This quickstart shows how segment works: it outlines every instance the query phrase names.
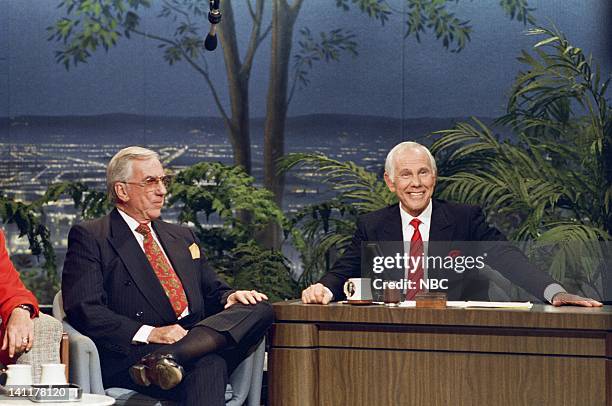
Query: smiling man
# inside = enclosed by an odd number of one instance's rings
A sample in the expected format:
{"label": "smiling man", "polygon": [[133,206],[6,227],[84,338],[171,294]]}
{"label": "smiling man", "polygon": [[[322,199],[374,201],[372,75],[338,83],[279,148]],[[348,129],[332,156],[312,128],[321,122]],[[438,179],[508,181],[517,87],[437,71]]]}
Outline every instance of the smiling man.
{"label": "smiling man", "polygon": [[[388,187],[399,198],[399,205],[395,205],[361,216],[357,222],[357,228],[351,243],[343,255],[320,281],[302,291],[302,302],[326,304],[333,300],[343,300],[343,284],[349,278],[361,276],[362,244],[369,242],[410,242],[410,257],[422,255],[424,242],[480,242],[485,242],[489,248],[495,251],[495,255],[490,255],[487,262],[510,280],[536,296],[544,299],[556,306],[568,304],[586,306],[601,306],[602,304],[594,300],[567,293],[564,288],[545,273],[534,268],[523,254],[509,244],[504,243],[505,237],[497,230],[487,225],[482,211],[479,207],[448,202],[432,198],[437,180],[437,169],[435,159],[427,148],[415,142],[401,142],[386,155],[384,179]],[[468,271],[460,275],[452,274],[451,287],[447,290],[449,300],[483,299],[482,295],[488,286]],[[410,273],[409,279],[416,282],[425,278],[425,270],[420,266]],[[412,299],[419,291],[419,284],[415,282],[416,289],[406,289],[406,299]],[[421,251],[414,255],[413,247],[419,247]]]}
{"label": "smiling man", "polygon": [[209,267],[195,235],[190,229],[162,221],[160,215],[171,178],[165,172],[155,151],[137,147],[128,147],[118,152],[111,160],[107,169],[107,190],[116,207],[105,217],[73,226],[70,230],[62,280],[63,303],[69,322],[82,333],[93,339],[99,350],[104,386],[128,387],[156,397],[176,400],[185,405],[224,405],[227,377],[247,354],[249,349],[258,343],[272,322],[272,311],[265,294],[254,291],[234,291]]}

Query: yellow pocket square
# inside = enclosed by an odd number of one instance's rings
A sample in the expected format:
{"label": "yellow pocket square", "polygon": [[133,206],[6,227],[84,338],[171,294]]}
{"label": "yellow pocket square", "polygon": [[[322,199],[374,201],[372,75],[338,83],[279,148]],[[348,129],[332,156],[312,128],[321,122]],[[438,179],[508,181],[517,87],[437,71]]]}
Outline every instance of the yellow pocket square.
{"label": "yellow pocket square", "polygon": [[198,245],[194,243],[189,246],[189,250],[191,254],[192,259],[199,259],[200,257],[200,250]]}

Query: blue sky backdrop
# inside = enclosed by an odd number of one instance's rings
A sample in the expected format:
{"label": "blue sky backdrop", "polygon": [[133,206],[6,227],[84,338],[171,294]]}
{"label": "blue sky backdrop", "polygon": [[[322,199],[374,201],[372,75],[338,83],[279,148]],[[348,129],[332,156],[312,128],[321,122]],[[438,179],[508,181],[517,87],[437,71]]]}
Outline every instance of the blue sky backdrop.
{"label": "blue sky backdrop", "polygon": [[[472,40],[461,53],[450,53],[431,35],[425,35],[420,44],[413,38],[403,39],[405,25],[400,15],[394,14],[384,26],[362,14],[354,6],[348,13],[336,8],[333,0],[306,0],[296,23],[295,40],[301,27],[308,27],[315,34],[337,28],[349,29],[357,35],[359,55],[354,58],[345,54],[339,63],[319,63],[310,74],[311,86],[298,91],[289,109],[289,116],[319,113],[341,113],[405,118],[422,117],[499,116],[503,114],[507,92],[520,66],[516,59],[521,49],[527,49],[535,43],[535,39],[524,35],[525,25],[507,18],[497,0],[461,0],[450,5],[460,19],[469,19],[473,27]],[[47,41],[46,28],[63,15],[63,10],[56,8],[59,1],[41,0],[0,0],[0,116],[41,115],[91,115],[109,113],[180,116],[220,116],[210,97],[210,91],[200,76],[183,62],[169,67],[155,43],[138,38],[124,39],[106,54],[102,49],[86,64],[67,71],[53,59],[56,43]],[[529,0],[538,22],[548,26],[555,25],[567,35],[573,43],[591,53],[607,73],[612,72],[612,0]],[[251,117],[262,117],[265,112],[270,47],[269,38],[258,50],[251,79]],[[156,17],[159,2],[154,1],[155,8],[142,12],[144,27],[151,32],[167,33],[173,30],[172,21]],[[223,56],[220,49],[206,56],[225,104],[227,100]],[[235,0],[234,5],[239,34],[244,48],[250,27],[245,4]],[[404,5],[404,0],[393,0],[388,3],[400,11]]]}

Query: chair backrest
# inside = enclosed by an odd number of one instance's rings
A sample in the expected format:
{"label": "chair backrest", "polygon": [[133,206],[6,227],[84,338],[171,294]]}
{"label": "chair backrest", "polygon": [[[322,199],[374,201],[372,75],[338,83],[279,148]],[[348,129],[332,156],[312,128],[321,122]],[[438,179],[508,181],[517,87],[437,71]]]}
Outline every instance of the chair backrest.
{"label": "chair backrest", "polygon": [[58,291],[54,298],[53,302],[52,313],[55,318],[61,321],[65,321],[66,315],[63,308],[63,302],[61,290],[59,291]]}
{"label": "chair backrest", "polygon": [[62,293],[61,290],[54,296],[52,313],[55,318],[62,321],[64,331],[68,333],[70,345],[70,365],[69,369],[70,381],[80,386],[85,393],[105,394],[101,374],[99,356],[96,346],[90,338],[83,335],[68,323],[63,307]]}
{"label": "chair backrest", "polygon": [[61,358],[62,324],[56,319],[40,312],[40,316],[34,319],[34,337],[32,350],[26,353],[21,354],[16,361],[17,364],[30,364],[33,368],[33,379],[34,383],[39,383],[41,372],[41,365],[47,363],[52,363],[67,362]]}

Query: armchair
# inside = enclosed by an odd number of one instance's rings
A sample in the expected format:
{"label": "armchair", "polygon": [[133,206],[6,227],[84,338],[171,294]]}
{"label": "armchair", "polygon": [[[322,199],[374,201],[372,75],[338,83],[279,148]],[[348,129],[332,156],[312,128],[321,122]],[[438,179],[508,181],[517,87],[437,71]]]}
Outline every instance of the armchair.
{"label": "armchair", "polygon": [[[53,316],[62,322],[65,331],[69,334],[70,363],[70,382],[80,385],[86,393],[106,394],[116,399],[116,405],[135,406],[175,406],[174,402],[155,399],[126,388],[104,388],[101,375],[99,355],[96,346],[90,338],[81,334],[66,321],[63,309],[61,291],[55,295],[53,306]],[[230,382],[226,389],[226,406],[259,406],[260,402],[265,348],[263,339],[256,350],[239,365],[229,378]]]}
{"label": "armchair", "polygon": [[32,365],[33,373],[33,382],[37,384],[40,380],[41,370],[41,364],[48,363],[60,363],[60,345],[62,338],[62,326],[60,322],[54,318],[46,314],[40,313],[39,317],[34,319],[34,343],[31,350],[27,353],[23,353],[16,361],[17,364],[28,364]]}

